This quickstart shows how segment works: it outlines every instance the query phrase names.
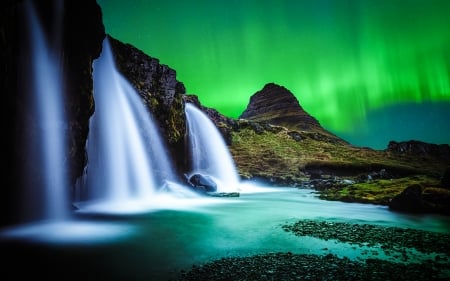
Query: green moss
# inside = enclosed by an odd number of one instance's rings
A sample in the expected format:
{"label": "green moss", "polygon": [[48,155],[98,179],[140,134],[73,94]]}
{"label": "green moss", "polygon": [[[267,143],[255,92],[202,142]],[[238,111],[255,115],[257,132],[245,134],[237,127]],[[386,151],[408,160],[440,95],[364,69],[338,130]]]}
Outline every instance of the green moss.
{"label": "green moss", "polygon": [[[332,179],[336,177],[352,180],[355,184],[342,183],[342,181],[332,181],[331,188],[327,185],[317,189],[321,191],[320,199],[367,203],[387,205],[393,197],[402,192],[406,187],[416,184],[422,185],[425,195],[446,198],[450,197],[442,188],[438,188],[440,180],[448,164],[434,158],[416,157],[412,155],[373,150],[368,148],[355,147],[344,143],[337,143],[332,141],[326,136],[319,136],[317,132],[295,132],[279,126],[272,126],[268,127],[263,124],[252,124],[247,121],[238,124],[238,130],[232,131],[232,142],[230,149],[238,168],[240,175],[244,178],[251,178],[255,177],[268,179],[275,184],[280,185],[284,184],[301,185],[313,173],[319,173],[323,179]],[[386,179],[366,180],[371,173],[378,173],[383,170],[387,173]]]}
{"label": "green moss", "polygon": [[[433,186],[438,186],[440,180],[424,175],[419,175],[415,176],[411,176],[394,179],[384,179],[369,181],[362,183],[357,183],[340,187],[332,188],[322,191],[320,197],[321,199],[367,203],[387,205],[392,198],[402,192],[406,187],[417,184],[421,186],[430,188]],[[439,190],[443,190],[442,188],[438,188]]]}
{"label": "green moss", "polygon": [[169,135],[168,142],[172,144],[180,141],[184,136],[185,129],[184,116],[184,112],[182,109],[182,101],[181,96],[178,96],[174,99],[173,106],[169,108],[168,119],[166,120],[167,124],[166,125],[168,129]]}
{"label": "green moss", "polygon": [[152,97],[152,95],[147,95],[151,98],[149,98],[150,104],[147,106],[150,108],[158,108],[159,106],[159,102],[157,98]]}
{"label": "green moss", "polygon": [[346,174],[356,176],[361,173],[366,173],[383,169],[397,177],[401,177],[416,174],[422,174],[437,178],[442,174],[446,165],[438,162],[434,159],[417,159],[411,156],[390,153],[363,148],[317,140],[314,134],[299,132],[301,140],[297,141],[290,135],[288,130],[283,128],[275,132],[265,130],[256,131],[248,125],[238,131],[232,131],[232,143],[230,150],[242,174],[258,176],[262,174],[297,177],[313,169],[322,170],[329,174],[334,175]]}

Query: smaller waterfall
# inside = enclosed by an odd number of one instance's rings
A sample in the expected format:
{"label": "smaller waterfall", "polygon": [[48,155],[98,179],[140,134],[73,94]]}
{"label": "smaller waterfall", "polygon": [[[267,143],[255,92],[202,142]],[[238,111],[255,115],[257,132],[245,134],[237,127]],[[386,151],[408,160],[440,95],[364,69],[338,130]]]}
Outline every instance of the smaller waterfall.
{"label": "smaller waterfall", "polygon": [[235,192],[239,187],[240,182],[238,173],[232,157],[223,138],[217,128],[208,116],[191,103],[186,103],[185,109],[188,131],[190,155],[191,158],[192,174],[197,173],[208,175],[218,181],[217,192]]}
{"label": "smaller waterfall", "polygon": [[90,129],[87,144],[88,163],[81,184],[82,193],[81,197],[86,201],[96,200],[116,202],[126,202],[130,200],[149,200],[167,181],[174,181],[175,177],[172,167],[152,116],[135,90],[127,80],[117,71],[108,38],[104,38],[102,54],[94,63],[94,89],[95,111],[90,121]]}

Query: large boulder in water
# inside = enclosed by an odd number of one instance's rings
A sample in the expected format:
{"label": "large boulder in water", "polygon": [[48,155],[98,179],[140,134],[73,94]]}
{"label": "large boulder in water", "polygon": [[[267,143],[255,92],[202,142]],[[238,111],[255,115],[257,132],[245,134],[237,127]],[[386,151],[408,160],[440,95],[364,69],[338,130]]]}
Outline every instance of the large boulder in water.
{"label": "large boulder in water", "polygon": [[409,186],[399,194],[392,199],[389,204],[389,209],[397,211],[414,212],[419,213],[417,212],[422,212],[424,207],[424,203],[422,197],[422,187],[418,184]]}
{"label": "large boulder in water", "polygon": [[193,187],[195,191],[206,192],[213,192],[217,191],[217,185],[215,181],[211,177],[207,175],[198,174],[194,174],[188,178],[188,183]]}
{"label": "large boulder in water", "polygon": [[415,213],[438,213],[446,215],[450,215],[450,194],[447,189],[435,187],[423,187],[417,184],[409,186],[402,192],[393,198],[392,199],[389,204],[389,209],[396,211]]}

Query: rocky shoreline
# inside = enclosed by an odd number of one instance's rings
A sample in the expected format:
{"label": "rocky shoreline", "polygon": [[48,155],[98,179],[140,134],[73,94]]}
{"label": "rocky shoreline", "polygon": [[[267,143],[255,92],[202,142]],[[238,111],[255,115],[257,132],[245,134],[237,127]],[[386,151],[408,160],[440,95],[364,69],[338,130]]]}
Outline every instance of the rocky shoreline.
{"label": "rocky shoreline", "polygon": [[[341,257],[331,252],[323,255],[303,254],[296,254],[289,252],[275,252],[250,256],[221,258],[201,265],[194,265],[189,270],[180,272],[180,278],[176,281],[207,280],[211,281],[228,280],[382,280],[418,280],[450,280],[450,234],[402,228],[377,226],[368,224],[355,224],[308,220],[300,220],[295,223],[283,225],[280,228],[297,236],[310,236],[325,240],[332,239],[339,243],[349,243],[355,246],[366,246],[380,249],[388,256],[393,257],[394,261],[370,257],[353,260],[346,257]],[[411,249],[417,254],[433,253],[434,257],[419,261],[408,258],[408,254]]]}
{"label": "rocky shoreline", "polygon": [[289,252],[287,253],[271,253],[247,257],[223,258],[201,266],[193,266],[191,270],[183,273],[179,281],[197,281],[201,280],[218,281],[241,280],[330,280],[337,281],[360,280],[385,281],[391,280],[402,281],[414,281],[447,280],[446,277],[439,277],[437,270],[433,268],[433,264],[412,264],[408,265],[400,264],[374,259],[369,259],[364,262],[352,261],[347,258],[340,258],[335,255],[330,254],[326,255],[309,255],[293,254]]}

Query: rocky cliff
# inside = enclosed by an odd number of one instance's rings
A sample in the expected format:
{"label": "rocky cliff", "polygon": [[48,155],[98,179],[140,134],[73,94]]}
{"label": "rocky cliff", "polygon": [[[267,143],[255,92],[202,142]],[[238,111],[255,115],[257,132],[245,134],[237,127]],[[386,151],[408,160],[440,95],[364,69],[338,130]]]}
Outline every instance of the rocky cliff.
{"label": "rocky cliff", "polygon": [[440,159],[445,161],[450,162],[450,146],[447,144],[433,144],[415,140],[408,141],[403,141],[399,142],[395,141],[390,141],[388,145],[386,150],[393,153],[418,156],[418,157],[433,158]]}

